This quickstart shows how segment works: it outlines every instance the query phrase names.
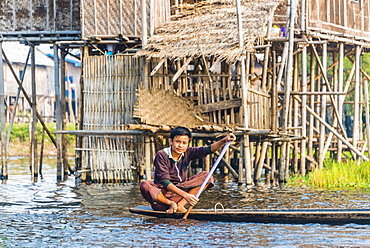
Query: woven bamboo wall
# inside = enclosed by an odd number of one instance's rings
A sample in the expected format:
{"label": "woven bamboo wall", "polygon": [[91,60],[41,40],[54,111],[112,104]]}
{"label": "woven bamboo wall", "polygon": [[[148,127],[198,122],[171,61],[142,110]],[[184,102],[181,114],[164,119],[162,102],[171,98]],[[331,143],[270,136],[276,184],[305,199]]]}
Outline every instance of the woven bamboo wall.
{"label": "woven bamboo wall", "polygon": [[[195,58],[174,83],[172,80],[176,72],[186,63],[185,60],[174,62],[170,60],[163,63],[156,73],[149,78],[149,88],[167,90],[187,99],[194,101],[196,110],[206,117],[204,121],[219,125],[241,126],[243,116],[240,108],[242,95],[240,81],[240,66],[236,66],[228,63],[209,60],[206,67],[202,59],[196,60]],[[247,97],[248,104],[250,112],[249,119],[249,127],[257,129],[271,129],[271,111],[270,107],[271,101],[269,93],[271,86],[267,81],[264,86],[258,76],[261,72],[257,71],[251,64],[251,73],[256,74],[251,79],[250,88]],[[150,64],[149,71],[152,71],[161,61],[153,59]],[[213,69],[211,73],[207,73],[205,68]]]}
{"label": "woven bamboo wall", "polygon": [[40,31],[80,31],[80,0],[35,0],[31,1],[27,0],[7,1],[0,1],[0,32]]}
{"label": "woven bamboo wall", "polygon": [[368,39],[370,38],[370,5],[368,1],[331,0],[305,0],[301,6],[302,9],[299,13],[305,13],[307,25],[307,29],[312,29],[322,31],[326,31],[348,35],[364,37]]}
{"label": "woven bamboo wall", "polygon": [[[83,130],[123,130],[125,124],[131,123],[136,96],[137,87],[141,80],[141,72],[139,60],[132,56],[124,55],[118,55],[116,56],[93,56],[84,58],[84,90],[83,92],[84,100],[83,104],[84,122]],[[141,152],[141,137],[129,136],[130,135],[112,136],[107,135],[105,136],[84,136],[82,151],[82,169],[91,171],[91,179],[96,182],[125,182],[132,181],[135,169],[140,162],[142,157]]]}
{"label": "woven bamboo wall", "polygon": [[[82,1],[81,9],[82,17],[82,25],[83,37],[102,36],[116,36],[120,34],[131,36],[141,35],[141,29],[142,25],[141,16],[141,0],[100,0],[88,1]],[[169,14],[170,8],[169,1],[163,0],[147,0],[147,12],[148,34],[150,33],[150,28],[158,28],[161,24],[169,19]],[[152,1],[153,3],[153,7],[149,6]]]}

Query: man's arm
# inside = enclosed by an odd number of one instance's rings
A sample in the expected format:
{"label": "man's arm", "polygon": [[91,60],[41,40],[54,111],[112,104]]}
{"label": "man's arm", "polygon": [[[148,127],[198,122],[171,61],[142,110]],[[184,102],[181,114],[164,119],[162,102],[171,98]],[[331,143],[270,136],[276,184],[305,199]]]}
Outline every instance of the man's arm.
{"label": "man's arm", "polygon": [[211,145],[211,151],[214,152],[218,150],[222,147],[229,141],[235,141],[236,139],[235,135],[232,133],[228,134],[227,136],[220,140],[212,144]]}

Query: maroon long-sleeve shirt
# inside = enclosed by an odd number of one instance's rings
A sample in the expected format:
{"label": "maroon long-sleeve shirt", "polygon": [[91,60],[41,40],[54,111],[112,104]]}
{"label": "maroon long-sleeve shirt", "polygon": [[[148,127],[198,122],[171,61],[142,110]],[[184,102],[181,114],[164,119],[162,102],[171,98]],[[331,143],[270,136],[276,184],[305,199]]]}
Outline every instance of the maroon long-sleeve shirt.
{"label": "maroon long-sleeve shirt", "polygon": [[210,146],[205,146],[201,147],[188,147],[185,153],[181,155],[178,161],[176,161],[172,158],[171,151],[171,147],[166,148],[157,152],[154,161],[155,172],[154,179],[154,184],[162,184],[165,180],[169,180],[171,182],[176,185],[177,184],[186,181],[188,178],[187,174],[187,169],[190,161],[197,159],[203,158],[212,153]]}

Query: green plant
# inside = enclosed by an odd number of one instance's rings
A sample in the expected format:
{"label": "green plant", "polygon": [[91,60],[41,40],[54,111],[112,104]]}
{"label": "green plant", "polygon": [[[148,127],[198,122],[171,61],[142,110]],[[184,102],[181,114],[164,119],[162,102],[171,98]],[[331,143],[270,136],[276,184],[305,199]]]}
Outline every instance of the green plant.
{"label": "green plant", "polygon": [[[23,142],[28,142],[30,137],[30,123],[14,123],[12,127],[12,129],[9,140],[12,142],[16,141]],[[37,138],[38,142],[41,142],[42,138],[42,133],[43,127],[40,122],[37,125]],[[53,136],[55,139],[56,135],[52,133],[56,130],[56,124],[54,123],[45,123],[45,125]],[[66,137],[68,144],[69,144],[73,143],[75,139],[75,135],[68,135],[67,133]],[[75,130],[75,124],[71,123],[67,123],[66,129],[69,130]],[[51,142],[51,140],[45,130],[45,141],[50,142]],[[9,124],[7,124],[7,125],[6,129],[8,133]]]}
{"label": "green plant", "polygon": [[306,177],[298,176],[294,176],[289,180],[289,184],[293,186],[298,184],[304,180],[304,184],[316,188],[331,188],[346,187],[344,188],[353,187],[370,187],[370,162],[362,162],[359,164],[355,161],[349,161],[345,163],[341,162],[342,163],[331,160],[326,160],[323,169],[317,169],[309,173]]}

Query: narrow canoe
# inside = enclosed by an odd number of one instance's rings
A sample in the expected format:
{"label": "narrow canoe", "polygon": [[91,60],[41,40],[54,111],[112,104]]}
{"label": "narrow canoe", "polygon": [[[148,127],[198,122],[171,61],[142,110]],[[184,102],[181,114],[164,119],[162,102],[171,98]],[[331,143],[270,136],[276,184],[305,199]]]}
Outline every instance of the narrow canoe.
{"label": "narrow canoe", "polygon": [[[313,223],[336,224],[356,223],[361,224],[370,224],[370,209],[280,209],[276,210],[268,209],[264,209],[260,210],[256,209],[251,210],[243,209],[193,209],[189,214],[188,219],[212,221],[244,222],[267,223],[289,223],[296,224]],[[156,217],[159,218],[170,218],[181,219],[185,213],[176,213],[170,214],[163,211],[155,211],[149,206],[141,205],[128,210],[132,213]]]}

